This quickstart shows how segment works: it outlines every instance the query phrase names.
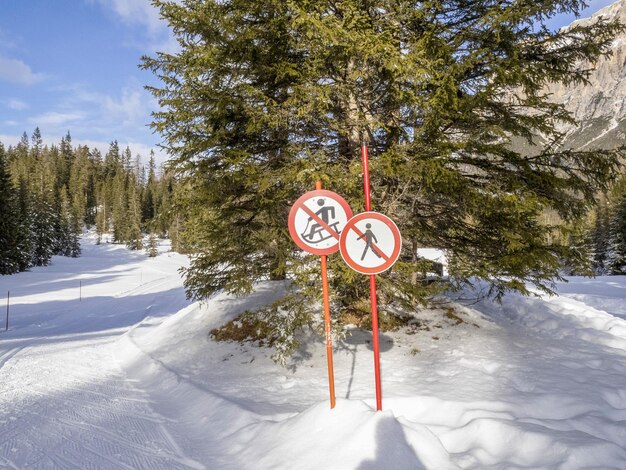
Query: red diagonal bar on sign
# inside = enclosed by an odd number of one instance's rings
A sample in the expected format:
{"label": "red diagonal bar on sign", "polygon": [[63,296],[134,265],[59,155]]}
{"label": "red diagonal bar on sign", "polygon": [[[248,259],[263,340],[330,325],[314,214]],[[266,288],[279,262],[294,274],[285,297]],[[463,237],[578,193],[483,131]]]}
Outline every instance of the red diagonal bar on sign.
{"label": "red diagonal bar on sign", "polygon": [[339,240],[340,237],[338,232],[337,232],[332,228],[322,219],[303,203],[299,206],[304,210],[304,212],[308,215],[323,228],[328,231],[330,235]]}
{"label": "red diagonal bar on sign", "polygon": [[[374,251],[375,250],[387,263],[390,259],[390,257],[385,254],[373,241],[371,245]],[[366,243],[365,239],[364,238],[364,233],[360,231],[356,225],[352,225],[351,229],[355,231],[358,236]]]}

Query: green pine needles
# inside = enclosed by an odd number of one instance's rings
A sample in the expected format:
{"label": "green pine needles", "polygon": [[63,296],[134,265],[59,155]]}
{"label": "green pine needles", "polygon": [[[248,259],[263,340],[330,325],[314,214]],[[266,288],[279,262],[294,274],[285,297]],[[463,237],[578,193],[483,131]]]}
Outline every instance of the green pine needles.
{"label": "green pine needles", "polygon": [[[185,193],[180,199],[189,214],[183,235],[194,257],[185,277],[189,296],[203,300],[219,289],[245,294],[259,280],[288,278],[297,287],[303,316],[320,294],[315,281],[319,271],[317,257],[306,256],[290,241],[286,219],[292,203],[320,178],[326,188],[345,196],[356,214],[363,209],[359,146],[364,141],[370,146],[373,207],[397,221],[405,242],[400,262],[379,279],[382,306],[413,306],[425,300],[437,287],[424,281],[424,262],[414,254],[418,246],[438,247],[449,252],[453,282],[461,284],[477,278],[488,280],[497,296],[509,289],[525,290],[527,281],[547,290],[568,247],[555,241],[554,227],[539,220],[548,209],[567,222],[581,217],[616,174],[618,151],[561,151],[555,124],[571,119],[562,106],[552,104],[542,90],[550,82],[585,83],[587,71],[577,65],[584,59],[593,63],[605,54],[621,25],[603,21],[552,33],[543,22],[558,12],[578,12],[585,2],[576,0],[368,0],[325,1],[321,0],[187,0],[182,3],[156,0],[162,15],[170,24],[181,49],[144,58],[143,65],[162,80],[162,86],[149,88],[162,106],[154,116],[153,128],[164,137]],[[339,310],[353,306],[368,293],[365,277],[350,271],[336,255],[330,258],[333,301]],[[510,141],[521,138],[529,150],[515,151]],[[538,142],[548,142],[537,150],[529,149]]]}

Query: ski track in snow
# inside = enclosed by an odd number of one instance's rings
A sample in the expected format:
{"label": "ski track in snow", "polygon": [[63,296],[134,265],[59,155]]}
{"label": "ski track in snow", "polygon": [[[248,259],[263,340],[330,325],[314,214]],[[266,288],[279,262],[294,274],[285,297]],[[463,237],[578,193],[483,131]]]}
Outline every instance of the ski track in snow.
{"label": "ski track in snow", "polygon": [[25,346],[2,371],[3,382],[0,387],[0,456],[7,462],[17,461],[20,467],[55,468],[192,468],[167,432],[166,421],[151,410],[148,396],[128,381],[113,359],[112,350],[115,346],[114,340],[77,340],[69,350],[64,343],[41,346],[33,345]]}
{"label": "ski track in snow", "polygon": [[[176,271],[168,276],[152,272],[153,279],[139,286],[129,287],[129,282],[113,283],[111,292],[101,288],[93,298],[86,297],[80,302],[66,301],[67,307],[60,306],[41,317],[36,325],[28,325],[19,318],[19,304],[13,310],[15,329],[0,336],[0,468],[75,469],[107,468],[124,469],[172,469],[205,468],[200,464],[186,457],[168,430],[168,420],[153,411],[150,396],[127,377],[114,357],[119,337],[128,327],[128,314],[135,323],[161,308],[160,314],[173,313],[185,304],[178,291],[174,301],[164,284],[180,289],[181,283]],[[85,257],[89,257],[97,248],[84,245]],[[55,258],[55,264],[68,265],[72,260]],[[55,265],[47,268],[54,275]]]}

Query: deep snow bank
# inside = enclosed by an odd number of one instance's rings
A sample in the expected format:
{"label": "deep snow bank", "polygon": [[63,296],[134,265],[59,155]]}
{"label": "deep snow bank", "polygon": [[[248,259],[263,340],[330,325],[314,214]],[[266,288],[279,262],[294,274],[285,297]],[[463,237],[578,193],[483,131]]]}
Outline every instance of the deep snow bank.
{"label": "deep snow bank", "polygon": [[[319,342],[309,342],[287,370],[270,362],[271,351],[252,346],[210,341],[207,332],[243,311],[269,302],[282,293],[282,286],[266,282],[252,296],[241,300],[220,294],[204,305],[194,304],[153,328],[137,327],[128,334],[127,345],[134,353],[124,353],[129,373],[151,390],[158,411],[178,422],[186,453],[211,468],[211,461],[223,468],[260,469],[327,468],[331,469],[562,468],[623,468],[626,464],[626,354],[626,321],[567,297],[540,298],[507,296],[502,305],[486,301],[469,307],[453,307],[463,322],[443,328],[426,328],[412,334],[388,332],[381,337],[383,381],[383,412],[375,412],[370,348],[364,332],[336,344],[334,357],[338,404],[335,410],[328,409],[324,346]],[[442,312],[420,312],[421,319],[433,319]]]}

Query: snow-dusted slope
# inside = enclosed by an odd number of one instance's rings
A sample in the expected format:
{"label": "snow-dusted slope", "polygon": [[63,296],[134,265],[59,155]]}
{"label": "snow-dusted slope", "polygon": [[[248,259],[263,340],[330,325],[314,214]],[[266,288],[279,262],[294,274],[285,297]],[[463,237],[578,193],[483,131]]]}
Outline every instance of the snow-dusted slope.
{"label": "snow-dusted slope", "polygon": [[[244,310],[266,303],[281,293],[283,284],[266,283],[245,300],[219,295],[203,305],[186,303],[176,269],[185,259],[170,253],[152,259],[107,245],[85,247],[85,257],[77,260],[56,259],[53,267],[0,279],[0,291],[22,289],[21,297],[16,295],[15,318],[9,333],[0,333],[0,468],[62,468],[355,469],[626,468],[626,321],[618,316],[626,316],[626,278],[575,279],[561,287],[563,297],[541,298],[506,297],[502,306],[487,301],[420,312],[421,326],[409,332],[382,335],[383,412],[375,412],[372,358],[369,333],[358,331],[335,345],[335,371],[338,403],[334,410],[329,410],[324,346],[311,337],[288,368],[280,368],[270,361],[271,352],[254,346],[210,341],[208,331]],[[83,288],[83,301],[72,298],[77,279],[92,282]]]}

